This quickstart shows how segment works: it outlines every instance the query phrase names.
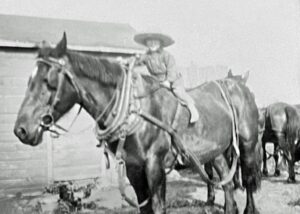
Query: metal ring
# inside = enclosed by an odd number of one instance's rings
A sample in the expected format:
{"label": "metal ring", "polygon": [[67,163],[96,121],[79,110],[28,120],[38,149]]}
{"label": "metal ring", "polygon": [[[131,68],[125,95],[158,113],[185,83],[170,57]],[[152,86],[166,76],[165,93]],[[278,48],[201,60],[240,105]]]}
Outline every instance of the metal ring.
{"label": "metal ring", "polygon": [[53,115],[48,113],[48,114],[43,115],[41,119],[41,126],[48,129],[50,127],[54,124],[54,120]]}

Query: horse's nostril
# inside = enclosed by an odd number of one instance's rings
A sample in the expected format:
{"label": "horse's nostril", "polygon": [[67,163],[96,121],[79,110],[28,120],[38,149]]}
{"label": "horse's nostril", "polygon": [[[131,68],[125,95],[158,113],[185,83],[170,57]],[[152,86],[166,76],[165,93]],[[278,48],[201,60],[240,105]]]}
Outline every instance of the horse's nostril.
{"label": "horse's nostril", "polygon": [[24,140],[27,136],[27,130],[26,132],[25,128],[21,127],[18,127],[15,132],[18,137],[22,140]]}

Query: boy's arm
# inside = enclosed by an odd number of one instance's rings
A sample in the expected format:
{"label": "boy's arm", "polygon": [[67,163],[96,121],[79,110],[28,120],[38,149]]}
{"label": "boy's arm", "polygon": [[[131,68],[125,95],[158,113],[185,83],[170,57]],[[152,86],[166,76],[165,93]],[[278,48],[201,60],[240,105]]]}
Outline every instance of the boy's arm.
{"label": "boy's arm", "polygon": [[136,59],[136,63],[135,64],[139,66],[146,65],[146,59],[147,55],[145,54],[137,54],[135,55]]}
{"label": "boy's arm", "polygon": [[179,78],[179,76],[176,64],[175,59],[172,55],[166,52],[165,55],[164,60],[165,58],[165,64],[167,71],[167,76],[166,80],[172,83]]}

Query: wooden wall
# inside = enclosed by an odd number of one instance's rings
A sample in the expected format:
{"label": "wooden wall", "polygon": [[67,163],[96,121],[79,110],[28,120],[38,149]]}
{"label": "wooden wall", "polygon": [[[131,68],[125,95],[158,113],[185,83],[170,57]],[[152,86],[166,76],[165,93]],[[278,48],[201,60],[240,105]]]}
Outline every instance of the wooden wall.
{"label": "wooden wall", "polygon": [[32,53],[0,52],[0,189],[30,188],[47,183],[47,147],[45,143],[40,146],[35,148],[20,143],[13,133],[14,122],[16,118],[17,112],[24,96],[27,82],[27,80],[34,66],[34,59],[35,55]]}

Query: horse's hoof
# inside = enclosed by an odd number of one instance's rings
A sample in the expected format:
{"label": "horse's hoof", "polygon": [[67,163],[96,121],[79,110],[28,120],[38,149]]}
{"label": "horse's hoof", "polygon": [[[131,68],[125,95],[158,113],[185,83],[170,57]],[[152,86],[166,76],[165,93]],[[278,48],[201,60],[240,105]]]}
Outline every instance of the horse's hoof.
{"label": "horse's hoof", "polygon": [[228,210],[223,213],[226,214],[239,214],[239,212],[237,208],[234,209],[230,211],[228,211]]}
{"label": "horse's hoof", "polygon": [[280,170],[276,169],[278,170],[275,170],[274,176],[276,177],[280,176]]}
{"label": "horse's hoof", "polygon": [[263,173],[262,171],[263,176],[268,177],[268,171],[267,170],[263,170]]}
{"label": "horse's hoof", "polygon": [[296,183],[296,181],[294,177],[291,178],[290,176],[287,180],[287,183],[293,184],[291,183]]}
{"label": "horse's hoof", "polygon": [[248,208],[245,209],[243,214],[260,214],[258,210],[256,208],[250,209],[246,209]]}
{"label": "horse's hoof", "polygon": [[214,199],[208,199],[206,203],[204,203],[208,206],[213,206],[214,204]]}

